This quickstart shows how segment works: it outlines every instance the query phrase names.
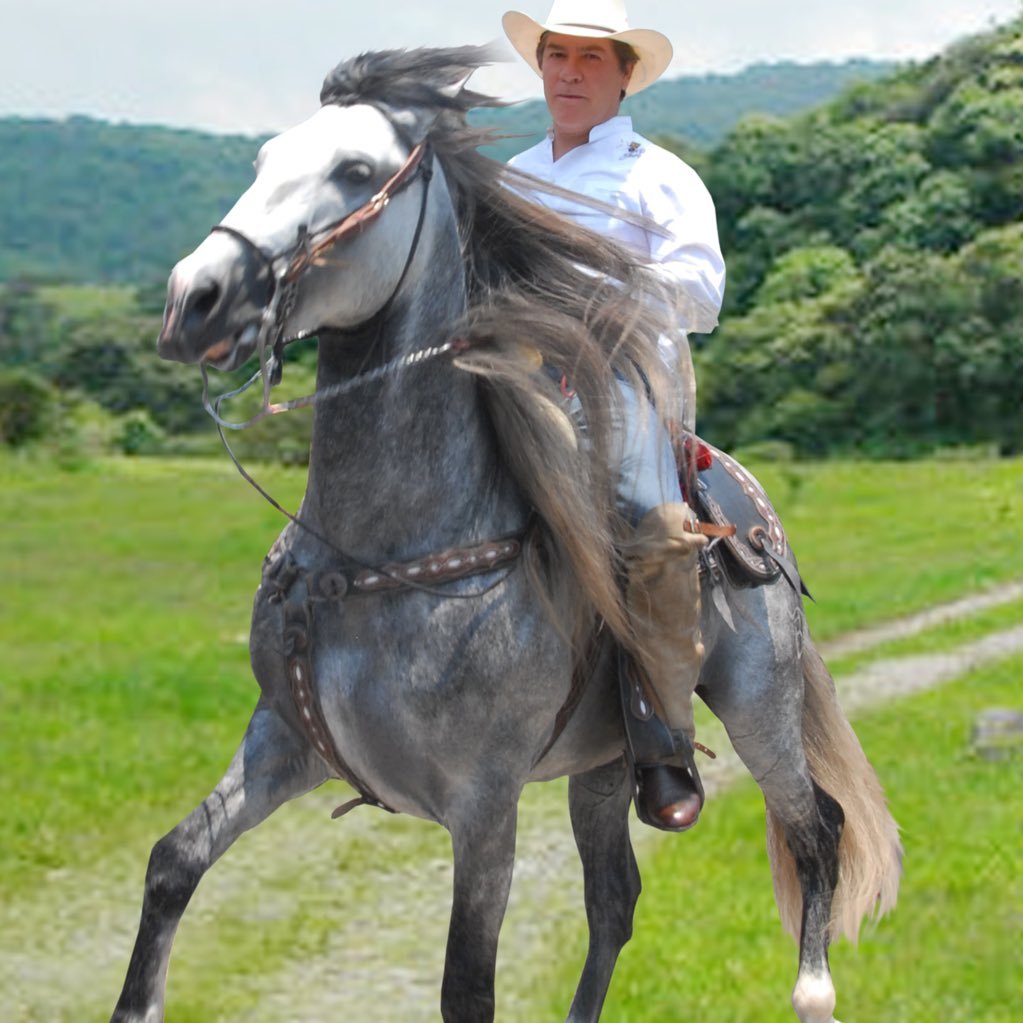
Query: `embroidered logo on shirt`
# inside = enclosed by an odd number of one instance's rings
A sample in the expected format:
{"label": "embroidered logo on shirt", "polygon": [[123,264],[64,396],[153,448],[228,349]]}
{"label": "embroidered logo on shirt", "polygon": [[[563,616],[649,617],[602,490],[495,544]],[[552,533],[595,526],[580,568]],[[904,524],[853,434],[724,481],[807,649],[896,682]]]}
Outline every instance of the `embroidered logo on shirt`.
{"label": "embroidered logo on shirt", "polygon": [[644,151],[641,143],[637,141],[630,142],[624,155],[625,158],[635,158],[641,155]]}

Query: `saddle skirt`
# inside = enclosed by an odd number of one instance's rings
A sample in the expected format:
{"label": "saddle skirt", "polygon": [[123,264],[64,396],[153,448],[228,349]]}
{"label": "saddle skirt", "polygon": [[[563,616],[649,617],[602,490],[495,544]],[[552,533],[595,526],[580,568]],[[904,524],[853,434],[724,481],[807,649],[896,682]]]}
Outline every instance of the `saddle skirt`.
{"label": "saddle skirt", "polygon": [[764,489],[757,479],[734,458],[693,435],[685,439],[686,461],[697,470],[688,478],[694,481],[690,485],[683,474],[683,490],[700,519],[718,526],[735,526],[734,535],[724,535],[712,555],[719,549],[724,552],[720,562],[732,584],[738,586],[761,585],[783,575],[797,592],[810,595],[799,573],[798,566],[780,519]]}

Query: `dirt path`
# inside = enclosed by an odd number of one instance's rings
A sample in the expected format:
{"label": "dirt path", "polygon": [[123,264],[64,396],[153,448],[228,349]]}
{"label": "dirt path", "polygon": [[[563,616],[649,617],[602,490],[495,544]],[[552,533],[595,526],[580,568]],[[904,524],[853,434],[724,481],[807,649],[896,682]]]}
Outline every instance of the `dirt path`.
{"label": "dirt path", "polygon": [[987,591],[934,607],[904,618],[847,634],[821,646],[822,655],[829,660],[871,649],[891,641],[911,637],[929,629],[1019,600],[1023,599],[1023,582],[1012,582]]}
{"label": "dirt path", "polygon": [[[330,924],[313,952],[298,959],[284,958],[281,968],[247,975],[226,970],[217,979],[218,999],[236,992],[240,1003],[258,991],[259,1015],[203,1016],[203,1023],[242,1019],[263,1023],[317,1023],[329,1019],[436,1021],[452,872],[446,846],[417,822],[401,825],[400,840],[412,846],[397,868],[384,862],[347,878],[342,865],[346,841],[391,848],[397,824],[380,813],[353,814],[340,825],[328,821],[333,796],[324,792],[289,806],[234,848],[198,891],[180,932],[176,956],[215,967],[227,920],[242,933],[287,923],[299,903],[307,910],[321,901]],[[63,871],[52,875],[45,890],[3,895],[0,912],[0,1017],[13,1023],[106,1020],[120,984],[135,926],[145,863],[133,849],[105,864],[103,870]],[[530,787],[522,801],[516,878],[502,939],[498,994],[502,1020],[527,1020],[527,998],[570,920],[583,925],[581,878],[566,813],[564,783]],[[989,662],[1023,652],[1022,626],[990,635],[946,653],[878,661],[837,683],[845,708],[852,716],[887,700],[943,684]],[[825,657],[860,651],[1023,597],[1023,583],[1015,583],[878,628],[841,638],[825,647]],[[720,728],[700,735],[720,756],[701,767],[710,796],[745,774]],[[662,836],[647,828],[633,829],[639,859]]]}

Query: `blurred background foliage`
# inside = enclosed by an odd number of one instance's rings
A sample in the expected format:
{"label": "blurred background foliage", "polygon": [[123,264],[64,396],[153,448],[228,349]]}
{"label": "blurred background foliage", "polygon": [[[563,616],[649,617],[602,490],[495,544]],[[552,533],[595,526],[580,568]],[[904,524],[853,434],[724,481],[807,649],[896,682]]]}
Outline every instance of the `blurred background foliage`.
{"label": "blurred background foliage", "polygon": [[[695,82],[660,82],[634,112],[639,128],[696,165],[715,198],[730,280],[720,328],[710,337],[695,337],[701,432],[722,448],[755,447],[800,458],[847,454],[908,458],[945,446],[976,446],[1008,456],[1023,449],[1019,380],[1023,372],[1023,18],[958,43],[930,61],[899,68],[867,64],[749,69],[723,89],[721,77],[699,80],[716,119],[680,122],[680,89]],[[0,440],[9,447],[47,441],[66,451],[77,443],[132,453],[207,452],[217,441],[199,404],[196,372],[154,358],[166,273],[245,188],[258,141],[72,119],[65,122],[0,120],[0,388],[19,397],[0,423]],[[245,455],[301,461],[309,419],[290,416],[237,441]],[[485,112],[499,131],[523,133],[542,112],[542,104]],[[312,386],[313,348],[307,348],[287,375],[298,391]],[[802,109],[801,114],[738,114],[739,110],[763,110],[774,83],[777,106]]]}

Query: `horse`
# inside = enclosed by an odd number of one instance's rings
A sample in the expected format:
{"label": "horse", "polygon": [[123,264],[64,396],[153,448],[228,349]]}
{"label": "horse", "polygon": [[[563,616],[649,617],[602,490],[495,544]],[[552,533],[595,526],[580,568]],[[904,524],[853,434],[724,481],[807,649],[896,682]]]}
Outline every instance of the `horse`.
{"label": "horse", "polygon": [[[614,376],[631,373],[639,388],[659,395],[665,373],[655,345],[665,326],[648,297],[650,274],[627,254],[521,197],[527,183],[478,151],[485,135],[468,124],[468,111],[489,101],[465,88],[465,78],[492,57],[484,47],[363,53],[327,74],[317,113],[262,146],[253,183],[219,225],[172,271],[158,351],[165,358],[231,371],[258,355],[266,415],[287,341],[317,335],[317,377],[307,485],[303,499],[268,554],[253,608],[249,654],[260,694],[237,753],[211,795],[153,847],[147,870],[140,926],[112,1023],[154,1023],[164,1018],[165,980],[174,932],[200,879],[239,836],[289,801],[336,777],[351,783],[361,803],[425,818],[448,829],[455,878],[439,1008],[446,1023],[493,1021],[497,945],[514,866],[517,802],[525,784],[568,776],[570,816],[583,869],[590,946],[566,1020],[599,1021],[618,954],[629,939],[641,880],[628,833],[632,787],[615,651],[628,647],[611,491]],[[792,1004],[800,1023],[834,1023],[835,990],[828,967],[828,943],[895,904],[901,864],[900,841],[880,784],[837,701],[833,683],[809,635],[800,594],[784,574],[738,586],[708,558],[702,578],[704,658],[698,693],[720,720],[765,799],[772,876],[782,922],[800,944]],[[565,368],[585,404],[585,436],[564,409],[563,383],[549,367]]]}

